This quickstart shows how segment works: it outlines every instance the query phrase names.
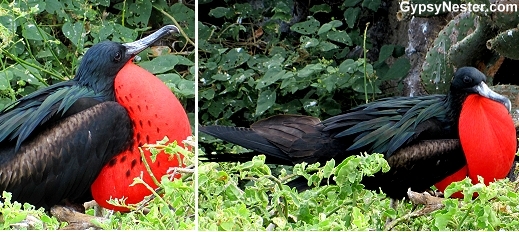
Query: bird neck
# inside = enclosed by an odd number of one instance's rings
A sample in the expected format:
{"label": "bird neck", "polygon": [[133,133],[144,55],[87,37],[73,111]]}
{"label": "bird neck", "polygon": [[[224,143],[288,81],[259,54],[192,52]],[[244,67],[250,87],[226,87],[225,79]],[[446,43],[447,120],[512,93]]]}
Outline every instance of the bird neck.
{"label": "bird neck", "polygon": [[114,84],[114,77],[108,77],[100,74],[96,75],[85,75],[84,73],[78,72],[74,79],[78,84],[86,87],[91,89],[104,101],[115,101]]}
{"label": "bird neck", "polygon": [[457,128],[458,123],[461,112],[462,106],[465,99],[467,98],[468,94],[466,93],[457,93],[449,92],[446,97],[445,100],[445,105],[448,110],[447,115],[448,119],[453,123],[454,128]]}

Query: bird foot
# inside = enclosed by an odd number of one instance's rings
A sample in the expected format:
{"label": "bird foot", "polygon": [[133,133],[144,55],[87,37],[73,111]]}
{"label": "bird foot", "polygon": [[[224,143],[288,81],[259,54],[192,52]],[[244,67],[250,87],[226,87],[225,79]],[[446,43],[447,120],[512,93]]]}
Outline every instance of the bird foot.
{"label": "bird foot", "polygon": [[59,221],[68,223],[68,225],[61,229],[68,230],[74,230],[97,229],[101,229],[100,224],[107,221],[105,218],[87,215],[76,211],[66,206],[57,205],[52,207],[50,211],[52,215],[56,217]]}
{"label": "bird foot", "polygon": [[428,214],[436,210],[443,208],[443,202],[444,198],[437,197],[432,195],[427,192],[421,193],[414,192],[409,189],[407,193],[409,198],[413,204],[418,205],[424,205],[425,207],[416,213],[421,212],[421,216],[422,215]]}
{"label": "bird foot", "polygon": [[[85,210],[92,209],[94,210],[94,216],[101,217],[105,216],[105,214],[107,211],[107,210],[101,207],[95,200],[92,200],[88,202],[83,203]],[[112,212],[114,211],[109,211]],[[81,212],[80,210],[79,212]]]}
{"label": "bird foot", "polygon": [[426,191],[429,195],[442,198],[443,196],[444,198],[444,196],[443,192],[436,190],[428,189],[430,190],[426,190]]}
{"label": "bird foot", "polygon": [[407,214],[390,222],[385,225],[385,230],[392,230],[398,223],[409,220],[409,219],[429,214],[435,211],[444,207],[443,202],[444,198],[437,197],[432,195],[427,192],[420,193],[414,192],[409,189],[407,193],[408,197],[413,204],[418,205],[424,205],[425,207],[417,211],[414,211]]}

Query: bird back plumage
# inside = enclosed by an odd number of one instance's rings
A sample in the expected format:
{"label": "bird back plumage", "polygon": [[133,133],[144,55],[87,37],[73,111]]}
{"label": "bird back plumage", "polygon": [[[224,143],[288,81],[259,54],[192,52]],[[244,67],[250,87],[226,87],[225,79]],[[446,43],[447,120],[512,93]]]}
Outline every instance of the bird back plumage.
{"label": "bird back plumage", "polygon": [[45,124],[55,116],[58,118],[65,114],[76,101],[81,98],[94,98],[99,97],[90,89],[83,86],[75,85],[75,81],[66,81],[34,92],[16,101],[9,105],[0,112],[0,143],[16,141],[16,151],[18,151],[22,143],[39,127]]}

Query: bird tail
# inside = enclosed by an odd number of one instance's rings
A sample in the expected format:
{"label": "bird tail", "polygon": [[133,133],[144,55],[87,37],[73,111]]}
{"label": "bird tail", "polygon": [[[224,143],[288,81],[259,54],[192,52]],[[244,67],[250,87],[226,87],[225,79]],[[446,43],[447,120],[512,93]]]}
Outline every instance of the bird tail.
{"label": "bird tail", "polygon": [[265,162],[276,164],[292,164],[290,157],[280,149],[271,143],[265,138],[252,129],[240,127],[220,126],[200,126],[199,131],[206,134],[243,147],[249,149],[253,150],[253,152],[237,155],[239,154],[211,154],[209,153],[204,156],[205,161],[216,162],[237,162],[250,161],[255,155],[263,154],[267,157]]}

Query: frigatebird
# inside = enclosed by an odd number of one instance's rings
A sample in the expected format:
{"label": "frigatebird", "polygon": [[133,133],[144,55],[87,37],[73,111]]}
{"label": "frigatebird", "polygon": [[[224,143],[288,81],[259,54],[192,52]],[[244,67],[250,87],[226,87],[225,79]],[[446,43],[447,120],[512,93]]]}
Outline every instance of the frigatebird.
{"label": "frigatebird", "polygon": [[[48,209],[54,205],[65,202],[74,202],[81,203],[94,198],[102,207],[119,210],[128,210],[107,204],[108,199],[126,199],[126,203],[136,203],[151,193],[143,186],[129,186],[135,177],[143,176],[146,182],[155,187],[144,167],[138,147],[146,143],[153,143],[168,136],[171,141],[176,140],[181,144],[191,133],[191,128],[185,111],[170,89],[156,77],[132,62],[135,56],[160,38],[179,31],[175,26],[170,25],[162,28],[142,39],[129,43],[122,44],[109,41],[102,42],[93,46],[84,54],[74,78],[36,91],[12,103],[0,112],[0,191],[11,191],[13,200],[30,203],[36,206]],[[147,158],[155,177],[165,175],[168,168],[178,166],[177,160],[160,154],[154,164]]]}
{"label": "frigatebird", "polygon": [[[485,183],[506,177],[511,167],[516,149],[516,134],[513,122],[509,113],[511,106],[509,99],[490,90],[485,83],[487,77],[474,67],[462,67],[457,70],[452,80],[449,92],[445,95],[429,95],[414,97],[394,97],[381,99],[349,110],[344,113],[322,121],[315,117],[296,115],[278,115],[256,122],[248,128],[213,125],[199,127],[199,131],[254,151],[244,154],[213,154],[206,150],[206,160],[217,162],[233,162],[250,160],[254,155],[265,154],[267,163],[291,165],[303,162],[323,164],[332,158],[339,161],[362,152],[383,154],[390,167],[390,171],[363,178],[362,182],[368,190],[381,190],[393,199],[405,198],[408,188],[421,193],[441,181],[441,189],[445,187],[445,179],[452,182],[469,175],[476,183],[478,175],[483,176]],[[297,187],[301,183],[288,183]]]}

